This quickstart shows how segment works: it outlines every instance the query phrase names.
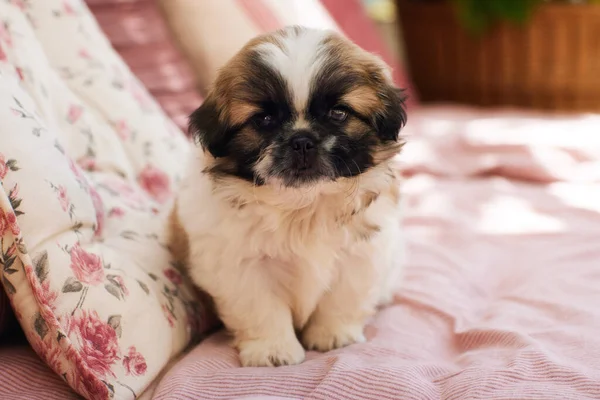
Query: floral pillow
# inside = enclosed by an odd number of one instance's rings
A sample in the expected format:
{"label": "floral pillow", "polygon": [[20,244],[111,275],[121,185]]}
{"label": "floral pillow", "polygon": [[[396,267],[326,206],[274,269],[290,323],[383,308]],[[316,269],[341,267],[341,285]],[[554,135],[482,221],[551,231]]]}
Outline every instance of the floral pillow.
{"label": "floral pillow", "polygon": [[0,201],[0,279],[16,315],[31,345],[48,365],[82,396],[92,399],[132,399],[142,394],[162,368],[208,325],[203,307],[173,266],[166,239],[168,205],[178,182],[189,143],[115,54],[81,0],[46,0],[42,1],[2,0],[0,4]]}

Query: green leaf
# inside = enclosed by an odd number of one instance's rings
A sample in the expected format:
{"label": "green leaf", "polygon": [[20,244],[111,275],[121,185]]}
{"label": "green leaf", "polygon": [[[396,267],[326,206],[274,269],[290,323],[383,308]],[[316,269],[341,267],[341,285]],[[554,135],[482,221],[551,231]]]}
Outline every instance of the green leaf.
{"label": "green leaf", "polygon": [[16,256],[12,256],[5,260],[4,267],[4,269],[5,271],[9,269],[13,264],[16,258]]}
{"label": "green leaf", "polygon": [[17,241],[17,247],[20,253],[22,254],[26,254],[28,253],[27,248],[22,239],[23,238],[19,238]]}
{"label": "green leaf", "polygon": [[521,24],[527,22],[535,8],[544,1],[542,0],[453,0],[454,9],[460,24],[467,30],[473,33],[481,33],[495,22],[504,21]]}
{"label": "green leaf", "polygon": [[40,314],[38,313],[34,322],[34,328],[37,333],[40,337],[41,339],[45,339],[44,338],[48,332],[49,329],[46,322]]}
{"label": "green leaf", "polygon": [[83,284],[75,278],[73,277],[69,277],[65,282],[62,289],[62,293],[75,293],[80,292],[83,288]]}
{"label": "green leaf", "polygon": [[2,279],[4,287],[7,293],[7,294],[11,295],[16,293],[16,289],[12,283],[5,277],[7,276],[3,276]]}
{"label": "green leaf", "polygon": [[108,292],[119,300],[121,300],[122,299],[121,292],[119,288],[119,287],[114,284],[110,283],[105,284],[105,288]]}
{"label": "green leaf", "polygon": [[8,166],[11,171],[15,172],[21,169],[17,166],[17,161],[14,159],[10,159],[6,162],[6,166]]}
{"label": "green leaf", "polygon": [[148,295],[149,295],[149,289],[147,285],[141,281],[139,280],[137,280],[138,285],[139,285],[144,292]]}
{"label": "green leaf", "polygon": [[42,282],[47,278],[49,270],[48,255],[47,251],[43,251],[43,252],[36,256],[36,257],[33,261],[34,266],[36,275],[39,281]]}
{"label": "green leaf", "polygon": [[13,209],[13,210],[18,208],[21,204],[22,203],[22,199],[18,199],[18,198],[11,201],[11,206]]}

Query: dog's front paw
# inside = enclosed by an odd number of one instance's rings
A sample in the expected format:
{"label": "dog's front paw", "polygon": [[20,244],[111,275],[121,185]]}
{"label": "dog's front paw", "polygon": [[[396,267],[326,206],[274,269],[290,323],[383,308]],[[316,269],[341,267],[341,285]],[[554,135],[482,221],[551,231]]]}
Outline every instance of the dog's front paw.
{"label": "dog's front paw", "polygon": [[303,332],[302,337],[302,341],[306,349],[311,350],[315,350],[323,352],[347,346],[351,344],[364,342],[365,338],[363,334],[363,324],[346,324],[324,323],[310,323]]}
{"label": "dog's front paw", "polygon": [[239,350],[241,362],[243,366],[248,367],[276,366],[293,365],[301,363],[305,357],[305,351],[297,339],[295,337],[285,340],[281,338],[270,338],[242,341],[237,346]]}

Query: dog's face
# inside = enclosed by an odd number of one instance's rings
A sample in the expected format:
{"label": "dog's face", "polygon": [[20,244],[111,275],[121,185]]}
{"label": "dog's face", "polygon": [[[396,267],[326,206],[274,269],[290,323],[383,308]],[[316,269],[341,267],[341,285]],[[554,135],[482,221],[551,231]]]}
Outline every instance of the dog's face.
{"label": "dog's face", "polygon": [[235,176],[259,184],[279,183],[289,187],[309,185],[319,181],[355,176],[397,154],[402,146],[398,133],[406,120],[402,92],[393,86],[386,66],[377,58],[333,32],[292,27],[251,40],[221,71],[204,104],[190,116],[190,129],[201,144],[214,158],[206,172],[218,176]]}

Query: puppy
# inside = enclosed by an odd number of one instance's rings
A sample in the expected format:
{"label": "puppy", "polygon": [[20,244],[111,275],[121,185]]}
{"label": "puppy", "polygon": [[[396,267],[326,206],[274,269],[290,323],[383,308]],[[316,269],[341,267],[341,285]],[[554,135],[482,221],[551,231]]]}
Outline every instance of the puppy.
{"label": "puppy", "polygon": [[251,40],[220,72],[205,101],[190,117],[190,130],[202,147],[191,159],[172,217],[177,252],[185,258],[189,275],[196,284],[213,297],[220,318],[233,335],[243,366],[275,366],[302,363],[306,349],[325,351],[364,341],[363,326],[378,304],[388,302],[399,272],[398,260],[403,257],[400,215],[399,179],[391,163],[402,147],[399,132],[406,120],[402,91],[393,86],[388,68],[380,60],[334,32],[292,27]]}

